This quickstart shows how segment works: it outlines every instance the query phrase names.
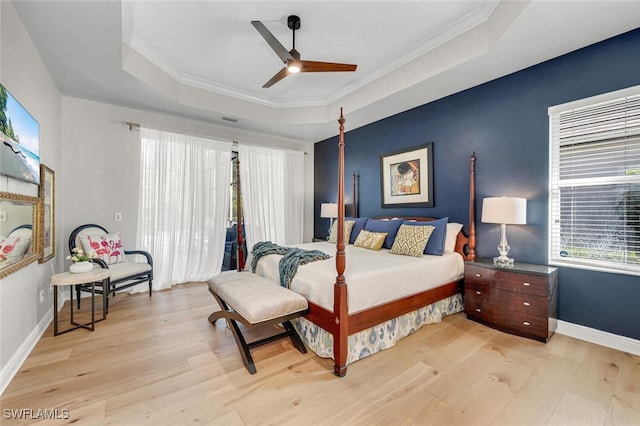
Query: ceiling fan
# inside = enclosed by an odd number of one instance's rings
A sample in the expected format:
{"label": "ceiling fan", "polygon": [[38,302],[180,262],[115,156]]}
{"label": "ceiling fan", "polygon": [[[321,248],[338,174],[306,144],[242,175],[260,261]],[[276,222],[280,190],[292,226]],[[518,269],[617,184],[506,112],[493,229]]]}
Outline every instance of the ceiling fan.
{"label": "ceiling fan", "polygon": [[358,65],[326,62],[309,61],[300,59],[300,54],[295,48],[295,31],[300,28],[300,18],[295,15],[290,15],[287,20],[288,26],[293,32],[293,47],[289,52],[265,26],[261,21],[251,21],[251,23],[280,58],[284,62],[285,66],[261,87],[267,88],[278,82],[291,73],[306,72],[324,72],[355,71]]}

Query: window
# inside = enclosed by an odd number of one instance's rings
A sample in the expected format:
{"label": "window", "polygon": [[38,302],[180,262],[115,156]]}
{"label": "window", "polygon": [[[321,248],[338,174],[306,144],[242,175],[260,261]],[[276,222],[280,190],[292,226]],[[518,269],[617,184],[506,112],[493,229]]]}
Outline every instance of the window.
{"label": "window", "polygon": [[552,264],[636,275],[640,275],[640,85],[628,89],[549,108],[550,126],[550,219],[549,259]]}

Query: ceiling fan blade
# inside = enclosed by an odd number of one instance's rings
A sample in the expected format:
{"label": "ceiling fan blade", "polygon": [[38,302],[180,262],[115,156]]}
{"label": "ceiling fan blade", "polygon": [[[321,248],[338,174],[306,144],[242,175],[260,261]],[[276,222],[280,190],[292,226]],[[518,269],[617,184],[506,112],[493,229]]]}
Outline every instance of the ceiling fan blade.
{"label": "ceiling fan blade", "polygon": [[289,72],[286,67],[284,67],[262,86],[264,88],[268,88],[272,86],[274,84],[281,80],[289,74]]}
{"label": "ceiling fan blade", "polygon": [[294,59],[291,55],[286,49],[264,25],[261,21],[251,21],[251,23],[280,58],[285,64],[288,60],[292,60]]}
{"label": "ceiling fan blade", "polygon": [[336,63],[324,62],[310,61],[302,60],[300,72],[338,72],[343,71],[348,72],[355,71],[358,65],[350,64]]}

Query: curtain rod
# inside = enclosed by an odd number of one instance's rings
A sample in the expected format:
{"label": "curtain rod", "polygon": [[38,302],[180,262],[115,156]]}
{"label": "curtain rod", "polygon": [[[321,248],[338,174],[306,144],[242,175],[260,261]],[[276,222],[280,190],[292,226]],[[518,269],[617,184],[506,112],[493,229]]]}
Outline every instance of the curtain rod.
{"label": "curtain rod", "polygon": [[130,132],[131,131],[135,128],[135,129],[139,129],[141,124],[128,121],[122,121],[122,124],[129,127]]}
{"label": "curtain rod", "polygon": [[[128,127],[130,131],[136,130],[140,130],[142,124],[129,121],[122,121],[123,125]],[[185,132],[162,129],[153,126],[145,125],[145,127],[152,128],[157,130],[174,132],[175,133],[185,134]],[[223,139],[231,142],[233,147],[238,147],[241,143],[235,140],[231,140],[224,138],[217,138],[219,139]],[[297,152],[301,152],[298,150],[288,148],[276,147],[270,147],[275,149],[288,150]],[[245,145],[262,147],[266,147],[266,145],[262,145],[247,143],[243,142],[242,144]],[[207,138],[212,138],[208,135],[199,135],[189,134],[192,136]],[[308,156],[308,152],[302,151],[306,157],[307,154]]]}

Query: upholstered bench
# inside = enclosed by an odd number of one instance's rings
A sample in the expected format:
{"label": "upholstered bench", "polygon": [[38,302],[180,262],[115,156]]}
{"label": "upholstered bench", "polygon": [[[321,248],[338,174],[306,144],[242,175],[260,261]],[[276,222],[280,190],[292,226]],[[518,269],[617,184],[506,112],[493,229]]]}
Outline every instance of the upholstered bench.
{"label": "upholstered bench", "polygon": [[[241,354],[244,365],[251,374],[256,374],[256,369],[249,349],[286,337],[290,337],[293,346],[301,352],[306,354],[306,349],[290,320],[305,314],[308,309],[307,300],[302,296],[258,275],[248,272],[233,272],[222,273],[208,281],[209,290],[221,307],[221,311],[217,311],[211,314],[208,319],[212,325],[219,319],[225,319],[233,335]],[[249,328],[274,325],[281,323],[285,330],[284,332],[252,342],[247,343],[238,325],[237,320]]]}

